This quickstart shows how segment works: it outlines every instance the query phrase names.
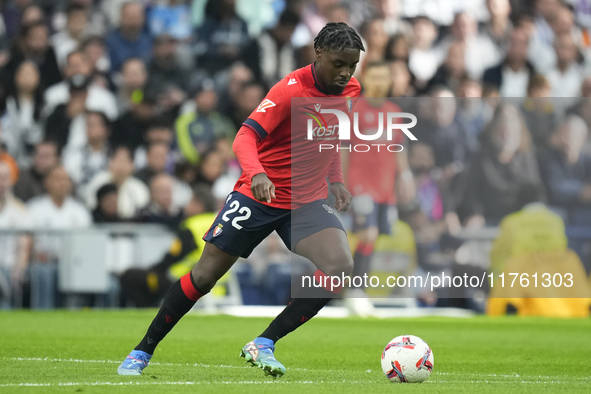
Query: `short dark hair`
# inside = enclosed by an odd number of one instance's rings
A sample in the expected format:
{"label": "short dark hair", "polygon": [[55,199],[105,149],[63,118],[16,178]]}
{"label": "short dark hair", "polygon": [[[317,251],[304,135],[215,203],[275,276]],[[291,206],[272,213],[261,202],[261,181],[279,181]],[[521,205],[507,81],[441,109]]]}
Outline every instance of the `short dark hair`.
{"label": "short dark hair", "polygon": [[107,130],[111,131],[111,122],[107,115],[104,112],[95,110],[86,110],[85,112],[86,116],[91,115],[95,115],[99,116]]}
{"label": "short dark hair", "polygon": [[84,51],[85,50],[90,46],[96,44],[100,45],[104,47],[106,46],[104,39],[100,36],[96,35],[92,35],[83,40],[80,46],[80,50]]}
{"label": "short dark hair", "polygon": [[300,16],[296,13],[290,10],[284,10],[280,16],[278,21],[278,25],[287,26],[297,26],[300,22]]}
{"label": "short dark hair", "polygon": [[65,10],[65,14],[68,16],[73,13],[76,12],[86,12],[86,7],[78,3],[72,2],[71,2],[66,6]]}
{"label": "short dark hair", "polygon": [[117,152],[123,149],[123,150],[127,151],[132,162],[134,161],[134,152],[133,152],[131,147],[125,144],[114,145],[110,150],[109,155],[109,160],[113,159]]}
{"label": "short dark hair", "polygon": [[338,50],[338,51],[349,48],[357,49],[365,51],[363,44],[360,37],[354,29],[343,22],[330,22],[325,25],[314,39],[314,49],[321,48],[325,48],[331,50]]}

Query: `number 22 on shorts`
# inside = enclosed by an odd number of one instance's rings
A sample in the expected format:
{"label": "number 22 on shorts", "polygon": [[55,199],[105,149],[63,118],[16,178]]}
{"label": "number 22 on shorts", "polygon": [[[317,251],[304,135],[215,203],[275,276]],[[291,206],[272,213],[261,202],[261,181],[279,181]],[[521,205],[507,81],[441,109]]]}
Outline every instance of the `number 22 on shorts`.
{"label": "number 22 on shorts", "polygon": [[230,219],[229,215],[233,214],[234,212],[239,211],[237,212],[243,216],[235,216],[231,223],[233,227],[239,230],[243,228],[239,223],[240,222],[249,219],[251,215],[251,211],[248,207],[244,207],[240,208],[240,205],[238,201],[235,200],[230,203],[230,209],[223,214],[222,219],[224,222],[228,222]]}

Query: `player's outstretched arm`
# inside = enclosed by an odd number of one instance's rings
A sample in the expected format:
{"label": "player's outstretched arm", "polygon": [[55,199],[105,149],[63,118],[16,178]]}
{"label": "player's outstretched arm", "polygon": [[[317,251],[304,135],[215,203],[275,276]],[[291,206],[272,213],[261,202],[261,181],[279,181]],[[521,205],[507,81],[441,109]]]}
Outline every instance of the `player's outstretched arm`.
{"label": "player's outstretched arm", "polygon": [[338,212],[342,212],[347,211],[352,199],[351,195],[345,187],[343,183],[339,182],[335,182],[330,184],[331,193],[336,197],[335,207]]}
{"label": "player's outstretched arm", "polygon": [[275,199],[275,186],[268,178],[264,168],[258,159],[257,142],[257,135],[250,127],[243,126],[238,133],[233,144],[233,149],[240,164],[245,174],[251,178],[251,190],[255,199],[262,202],[270,203],[272,199]]}

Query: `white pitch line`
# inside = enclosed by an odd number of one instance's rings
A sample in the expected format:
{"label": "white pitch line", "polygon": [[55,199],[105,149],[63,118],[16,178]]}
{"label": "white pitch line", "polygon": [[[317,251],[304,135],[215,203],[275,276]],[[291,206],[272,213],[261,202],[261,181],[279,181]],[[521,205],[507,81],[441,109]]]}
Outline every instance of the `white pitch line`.
{"label": "white pitch line", "polygon": [[[86,363],[98,363],[119,364],[123,361],[111,360],[87,360],[68,358],[70,359],[52,358],[47,357],[43,358],[15,357],[10,358],[0,358],[1,359],[11,361],[38,361],[61,362]],[[150,366],[163,366],[186,367],[220,368],[243,368],[248,369],[252,366],[217,365],[214,365],[199,363],[192,364],[188,363],[183,364],[179,363],[166,363],[150,362]],[[319,370],[304,368],[288,368],[293,371],[309,371],[332,372],[336,372],[333,370]]]}
{"label": "white pitch line", "polygon": [[[523,382],[528,382],[523,379],[528,379],[528,381],[537,381],[541,379],[546,383],[563,382],[566,380],[579,380],[587,382],[591,382],[591,376],[587,377],[548,376],[521,375],[516,373],[510,374],[500,374],[464,373],[444,372],[434,371],[432,377],[436,379],[439,376],[450,376],[475,377],[484,379],[491,378],[522,379]],[[92,360],[52,358],[47,357],[43,358],[11,357],[13,358],[4,357],[0,360],[17,361],[38,361],[61,362],[86,363],[97,363],[120,364],[122,361],[112,360]],[[208,364],[196,363],[192,364],[188,363],[183,364],[150,362],[150,365],[155,366],[197,367],[210,368],[239,368],[248,369],[253,368],[250,366],[214,365]],[[307,371],[324,372],[328,373],[333,372],[343,372],[341,371],[300,368],[287,368],[291,371]],[[431,383],[444,382],[439,380],[435,381],[429,379],[427,382]],[[464,380],[456,380],[448,382],[467,382]],[[499,383],[515,383],[510,381],[499,381]],[[194,382],[190,384],[203,384],[205,383]],[[365,372],[372,372],[370,370]],[[147,382],[141,384],[148,384]]]}
{"label": "white pitch line", "polygon": [[239,385],[252,384],[256,385],[277,384],[338,384],[342,383],[355,384],[360,384],[375,383],[371,381],[349,381],[345,380],[339,381],[308,380],[304,381],[281,381],[277,380],[271,381],[254,381],[223,381],[201,382],[188,381],[186,382],[150,382],[137,381],[123,382],[71,382],[49,383],[18,383],[0,384],[0,387],[39,387],[62,386],[129,386],[152,385]]}

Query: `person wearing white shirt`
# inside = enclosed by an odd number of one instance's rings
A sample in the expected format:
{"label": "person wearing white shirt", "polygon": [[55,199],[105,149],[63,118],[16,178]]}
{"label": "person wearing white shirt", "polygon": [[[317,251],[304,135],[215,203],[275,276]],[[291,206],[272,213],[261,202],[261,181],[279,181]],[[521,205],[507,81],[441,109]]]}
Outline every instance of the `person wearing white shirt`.
{"label": "person wearing white shirt", "polygon": [[501,97],[527,97],[527,89],[530,78],[534,73],[533,66],[527,62],[528,40],[527,33],[522,29],[515,29],[511,35],[507,55],[503,62],[496,66],[486,70],[483,76],[483,83],[494,87],[499,90]]}
{"label": "person wearing white shirt", "polygon": [[560,97],[565,99],[555,101],[557,108],[562,111],[574,103],[581,94],[581,87],[583,80],[583,72],[582,68],[577,62],[578,50],[571,35],[567,34],[563,34],[556,39],[554,46],[556,53],[557,63],[555,68],[549,71],[546,75],[551,87],[551,96],[556,98]]}
{"label": "person wearing white shirt", "polygon": [[66,59],[69,53],[75,50],[80,44],[86,29],[87,21],[87,13],[84,6],[76,3],[72,3],[67,6],[66,12],[66,24],[65,29],[55,34],[51,38],[51,42],[55,50],[58,63],[58,65],[62,66],[66,63]]}
{"label": "person wearing white shirt", "polygon": [[[10,308],[14,306],[20,306],[22,299],[22,286],[29,260],[30,242],[30,236],[1,232],[0,237],[0,279],[0,309]],[[28,225],[28,218],[25,205],[11,194],[11,184],[10,169],[6,163],[0,161],[0,230],[12,230],[16,231],[26,229]]]}
{"label": "person wearing white shirt", "polygon": [[[462,12],[457,14],[451,27],[451,35],[443,39],[438,49],[442,54],[446,53],[453,42],[458,41],[464,43],[464,56],[466,71],[472,79],[481,79],[484,70],[498,63],[501,59],[501,49],[496,46],[488,36],[479,33],[477,24],[473,17],[467,12]],[[440,58],[445,58],[445,55]]]}
{"label": "person wearing white shirt", "polygon": [[108,170],[97,174],[90,182],[85,191],[85,200],[88,207],[92,210],[97,207],[97,199],[96,194],[99,188],[108,183],[115,183],[118,188],[118,212],[121,218],[128,219],[135,217],[139,210],[148,204],[149,200],[149,191],[147,186],[140,180],[132,176],[134,168],[132,155],[127,147],[119,146],[112,154],[109,161]]}
{"label": "person wearing white shirt", "polygon": [[[70,86],[73,82],[78,85],[79,80],[84,80],[88,92],[85,103],[86,109],[94,111],[103,112],[112,120],[116,119],[119,113],[115,96],[108,90],[100,86],[92,84],[88,86],[92,71],[92,66],[86,54],[80,51],[74,51],[67,55],[67,61],[64,70],[65,80],[50,87],[45,91],[44,98],[45,106],[43,110],[43,115],[49,116],[58,105],[67,103],[70,98]],[[83,120],[74,120],[80,122],[83,126]]]}
{"label": "person wearing white shirt", "polygon": [[108,165],[108,152],[109,154],[108,138],[110,131],[109,121],[105,114],[101,112],[86,111],[86,128],[87,144],[81,147],[77,147],[66,148],[62,155],[63,164],[77,187],[77,195],[82,196],[87,185],[95,175],[107,169]]}
{"label": "person wearing white shirt", "polygon": [[[90,213],[82,204],[71,197],[72,184],[67,172],[62,166],[56,166],[48,174],[45,181],[47,194],[33,199],[28,204],[31,226],[33,230],[53,229],[68,230],[79,228],[88,228],[92,222]],[[44,234],[40,233],[35,237],[33,250],[34,254],[30,269],[31,281],[31,309],[50,309],[56,307],[57,283],[57,263],[60,256],[62,243],[61,236]]]}
{"label": "person wearing white shirt", "polygon": [[432,46],[437,36],[437,29],[431,20],[425,17],[417,17],[413,23],[413,27],[415,39],[415,44],[409,52],[409,69],[421,83],[425,83],[431,79],[435,73],[439,64],[442,62],[441,53]]}

